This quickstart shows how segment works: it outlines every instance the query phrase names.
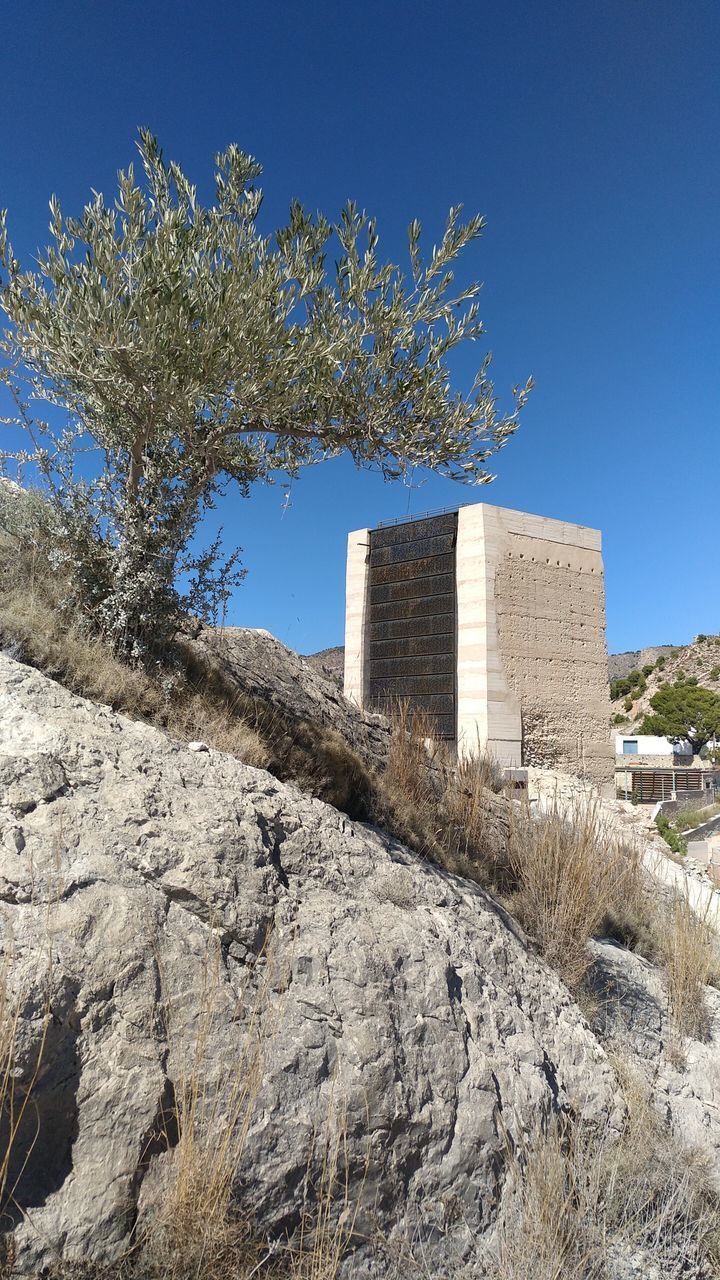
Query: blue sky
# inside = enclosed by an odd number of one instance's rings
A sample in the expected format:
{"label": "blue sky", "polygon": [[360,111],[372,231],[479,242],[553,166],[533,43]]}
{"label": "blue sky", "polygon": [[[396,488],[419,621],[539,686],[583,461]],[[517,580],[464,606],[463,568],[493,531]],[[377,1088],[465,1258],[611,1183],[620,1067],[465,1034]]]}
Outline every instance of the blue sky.
{"label": "blue sky", "polygon": [[[233,602],[229,622],[268,628],[302,653],[343,642],[345,536],[350,529],[411,513],[479,499],[602,528],[604,537],[610,651],[720,631],[718,551],[719,261],[720,7],[716,0],[607,0],[604,4],[533,2],[302,4],[122,0],[117,6],[82,0],[6,0],[3,10],[0,136],[0,204],[9,207],[13,242],[22,259],[46,241],[49,195],[56,192],[66,213],[79,211],[93,186],[111,197],[117,169],[131,160],[138,125],[148,125],[209,197],[212,155],[233,140],[263,162],[266,226],[281,225],[292,197],[333,217],[349,196],[376,215],[386,256],[402,256],[408,221],[419,216],[431,244],[454,202],[487,216],[487,232],[468,257],[468,268],[485,283],[481,306],[500,404],[508,405],[511,386],[532,374],[537,382],[517,436],[496,459],[497,482],[476,492],[433,477],[414,490],[388,485],[340,460],[306,472],[293,486],[288,511],[280,488],[264,488],[247,501],[229,494],[218,511],[229,545],[241,544],[248,575]],[[487,347],[468,347],[456,370],[459,385],[466,384]]]}

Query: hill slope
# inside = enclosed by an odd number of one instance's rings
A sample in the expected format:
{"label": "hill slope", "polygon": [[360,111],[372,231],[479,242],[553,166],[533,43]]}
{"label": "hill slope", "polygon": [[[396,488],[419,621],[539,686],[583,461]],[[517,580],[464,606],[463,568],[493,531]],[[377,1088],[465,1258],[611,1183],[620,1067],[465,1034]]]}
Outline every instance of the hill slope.
{"label": "hill slope", "polygon": [[[699,636],[690,644],[669,649],[665,646],[658,657],[633,669],[642,675],[642,680],[628,691],[622,683],[623,678],[627,681],[629,673],[625,671],[619,679],[621,683],[610,690],[616,694],[613,703],[613,711],[617,727],[637,728],[646,714],[652,714],[650,700],[662,683],[674,683],[681,677],[695,678],[698,684],[720,693],[720,636]],[[642,650],[640,654],[652,654],[654,650]]]}
{"label": "hill slope", "polygon": [[[37,1275],[58,1249],[62,1256],[111,1258],[145,1220],[151,1191],[168,1163],[159,1127],[180,1124],[183,1075],[200,1053],[203,1098],[220,1094],[220,1118],[232,1115],[237,1068],[254,1079],[231,1172],[246,1215],[270,1239],[301,1225],[303,1179],[320,1186],[326,1141],[341,1142],[350,1202],[357,1206],[358,1262],[375,1236],[397,1251],[420,1232],[436,1275],[461,1262],[503,1202],[503,1165],[540,1117],[571,1109],[604,1126],[622,1117],[612,1065],[564,986],[480,888],[434,867],[378,833],[221,752],[188,750],[159,731],[74,696],[42,674],[0,655],[0,863],[1,935],[14,957],[10,984],[23,1003],[17,1085],[31,1082],[34,1063],[42,1058],[41,1130],[21,1134],[15,1197],[28,1216],[16,1231],[17,1261],[24,1275]],[[449,1200],[464,1206],[437,1234],[431,1205]],[[43,1043],[46,1000],[54,1013],[49,1039]],[[47,973],[48,926],[53,940],[51,973]]]}

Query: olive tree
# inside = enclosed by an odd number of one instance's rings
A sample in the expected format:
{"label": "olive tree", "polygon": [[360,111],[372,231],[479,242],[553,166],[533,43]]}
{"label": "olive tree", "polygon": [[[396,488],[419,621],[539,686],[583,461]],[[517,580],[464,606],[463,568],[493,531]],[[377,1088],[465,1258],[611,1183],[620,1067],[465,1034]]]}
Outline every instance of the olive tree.
{"label": "olive tree", "polygon": [[[391,480],[419,466],[470,484],[487,482],[487,460],[514,433],[530,383],[515,389],[508,412],[499,413],[485,357],[467,395],[452,391],[446,358],[455,348],[482,335],[477,284],[454,288],[454,265],[459,254],[483,233],[482,217],[461,221],[459,208],[451,209],[441,241],[424,257],[418,221],[410,224],[408,270],[380,261],[376,223],[350,203],[335,224],[292,203],[288,224],[270,235],[260,229],[260,165],[233,145],[216,158],[214,202],[206,208],[177,164],[166,162],[154,137],[142,130],[138,145],[143,172],[119,172],[117,196],[110,205],[97,193],[78,217],[66,217],[51,199],[51,245],[25,270],[13,254],[4,213],[0,221],[0,303],[8,320],[2,338],[6,379],[29,442],[19,458],[38,467],[55,517],[54,554],[66,569],[86,613],[124,655],[143,657],[152,643],[172,637],[187,610],[201,615],[230,588],[236,563],[221,565],[217,542],[200,558],[188,554],[204,512],[231,481],[245,496],[254,482],[296,475],[301,468],[347,452],[359,466],[376,466]],[[40,403],[52,406],[37,420]],[[180,581],[193,584],[183,597]]]}

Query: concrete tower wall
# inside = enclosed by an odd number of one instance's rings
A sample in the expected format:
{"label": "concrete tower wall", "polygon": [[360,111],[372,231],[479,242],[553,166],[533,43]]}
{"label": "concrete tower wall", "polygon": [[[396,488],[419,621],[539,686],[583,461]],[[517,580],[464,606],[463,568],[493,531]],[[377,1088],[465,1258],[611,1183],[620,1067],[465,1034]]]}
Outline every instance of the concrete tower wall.
{"label": "concrete tower wall", "polygon": [[604,580],[599,531],[483,504],[460,509],[457,554],[458,612],[458,748],[469,751],[477,737],[502,763],[551,766],[582,776],[607,787],[612,779],[613,757],[609,734],[610,710],[606,652]]}
{"label": "concrete tower wall", "polygon": [[[486,749],[504,765],[536,764],[575,773],[610,788],[614,763],[609,733],[610,710],[606,654],[604,583],[599,531],[484,504],[473,504],[459,509],[455,558],[457,625],[456,735],[460,754]],[[367,685],[367,565],[368,531],[362,530],[349,536],[346,654],[346,694],[362,705]]]}

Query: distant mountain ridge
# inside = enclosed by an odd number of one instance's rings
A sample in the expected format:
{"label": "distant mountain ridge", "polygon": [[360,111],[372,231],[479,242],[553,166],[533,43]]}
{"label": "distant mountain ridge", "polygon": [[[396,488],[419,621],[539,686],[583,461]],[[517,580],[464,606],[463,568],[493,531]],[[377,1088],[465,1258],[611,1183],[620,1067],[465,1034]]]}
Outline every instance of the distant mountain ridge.
{"label": "distant mountain ridge", "polygon": [[648,647],[638,650],[608,655],[608,666],[610,679],[624,677],[634,670],[640,669],[646,665],[655,664],[660,657],[667,657],[673,652],[683,647],[676,645],[661,645]]}
{"label": "distant mountain ridge", "polygon": [[[637,732],[645,716],[652,713],[651,699],[663,683],[675,684],[679,680],[688,679],[720,695],[720,635],[699,634],[691,643],[672,647],[664,646],[609,657],[610,680],[624,680],[632,670],[641,676],[630,688],[614,687],[615,699],[612,704],[614,724]],[[613,663],[619,659],[623,663],[613,670]]]}
{"label": "distant mountain ridge", "polygon": [[305,660],[324,675],[334,680],[342,687],[344,675],[344,646],[337,646],[324,649],[313,654],[303,655]]}

